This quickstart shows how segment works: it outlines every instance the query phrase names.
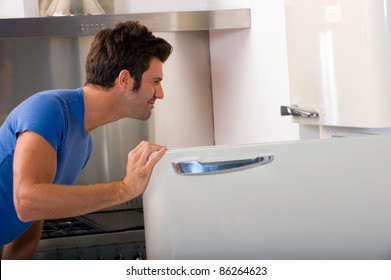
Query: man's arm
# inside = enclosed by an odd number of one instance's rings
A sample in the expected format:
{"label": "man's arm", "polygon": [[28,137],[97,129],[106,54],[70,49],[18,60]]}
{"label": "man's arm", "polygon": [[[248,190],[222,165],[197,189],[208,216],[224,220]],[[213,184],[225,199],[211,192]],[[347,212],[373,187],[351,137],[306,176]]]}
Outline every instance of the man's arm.
{"label": "man's arm", "polygon": [[25,260],[32,259],[33,256],[40,240],[41,236],[43,221],[35,221],[22,235],[12,242],[4,246],[3,249],[2,259],[7,260]]}
{"label": "man's arm", "polygon": [[[14,201],[17,214],[22,221],[30,221],[61,218],[76,216],[92,212],[121,203],[128,201],[143,193],[147,185],[154,166],[163,156],[166,148],[143,141],[128,154],[128,159],[125,177],[121,180],[104,183],[82,186],[65,186],[52,183],[55,176],[56,166],[56,152],[53,148],[44,138],[33,132],[27,131],[18,136],[14,157]],[[150,157],[155,151],[156,155]]]}

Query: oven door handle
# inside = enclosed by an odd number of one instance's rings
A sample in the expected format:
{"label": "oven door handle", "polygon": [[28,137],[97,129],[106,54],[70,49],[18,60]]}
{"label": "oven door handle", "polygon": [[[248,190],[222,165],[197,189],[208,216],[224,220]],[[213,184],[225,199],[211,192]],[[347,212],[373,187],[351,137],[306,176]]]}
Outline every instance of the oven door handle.
{"label": "oven door handle", "polygon": [[273,155],[265,155],[254,158],[248,159],[233,160],[216,162],[201,162],[197,161],[185,162],[171,162],[172,166],[176,174],[183,175],[194,175],[213,174],[226,172],[230,172],[244,169],[256,166],[263,165],[267,164],[273,161],[274,157]]}

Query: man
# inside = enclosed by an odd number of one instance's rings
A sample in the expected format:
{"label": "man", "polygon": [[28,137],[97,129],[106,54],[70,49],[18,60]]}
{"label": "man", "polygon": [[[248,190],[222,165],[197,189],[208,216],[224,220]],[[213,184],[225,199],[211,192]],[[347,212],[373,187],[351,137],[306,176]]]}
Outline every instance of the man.
{"label": "man", "polygon": [[146,120],[150,117],[156,99],[163,99],[163,92],[161,82],[163,78],[162,64],[167,60],[172,50],[171,45],[161,38],[157,38],[145,27],[136,22],[118,23],[115,28],[103,30],[95,37],[86,61],[86,82],[84,87],[72,90],[54,90],[38,93],[27,99],[12,111],[0,129],[0,246],[4,245],[3,252],[3,259],[28,259],[32,257],[40,239],[43,220],[62,218],[81,215],[128,201],[143,193],[148,183],[153,168],[165,153],[166,148],[144,141],[128,154],[125,176],[121,180],[85,186],[71,186],[88,160],[92,147],[90,132],[100,126],[124,118],[131,118]]}

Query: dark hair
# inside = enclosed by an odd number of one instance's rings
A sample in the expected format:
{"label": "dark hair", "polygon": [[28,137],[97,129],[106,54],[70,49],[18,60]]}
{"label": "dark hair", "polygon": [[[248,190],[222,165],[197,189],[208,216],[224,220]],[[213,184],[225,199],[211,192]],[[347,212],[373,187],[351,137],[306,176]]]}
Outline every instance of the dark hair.
{"label": "dark hair", "polygon": [[133,90],[139,90],[141,83],[141,77],[144,72],[148,70],[151,59],[155,57],[164,63],[168,58],[172,51],[172,46],[165,40],[155,36],[144,26],[136,22],[129,21],[116,24],[115,29],[104,29],[97,34],[92,43],[86,61],[86,84],[90,83],[101,86],[105,88],[110,88],[114,86],[114,82],[120,72],[125,69],[129,71],[135,82]]}

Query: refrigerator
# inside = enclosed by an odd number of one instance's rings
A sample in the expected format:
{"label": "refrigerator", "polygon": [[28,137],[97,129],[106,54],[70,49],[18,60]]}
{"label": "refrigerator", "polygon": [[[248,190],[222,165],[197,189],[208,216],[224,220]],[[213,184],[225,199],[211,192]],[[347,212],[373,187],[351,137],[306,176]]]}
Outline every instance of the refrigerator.
{"label": "refrigerator", "polygon": [[336,260],[372,260],[391,259],[391,188],[389,167],[391,136],[391,112],[388,107],[391,101],[390,20],[391,0],[319,0],[285,0],[285,15],[290,97],[291,104],[281,104],[281,118],[288,116],[300,126],[301,140],[246,144],[207,146],[188,148],[170,148],[155,168],[148,187],[143,197],[147,259],[207,259]]}
{"label": "refrigerator", "polygon": [[389,16],[391,12],[391,0],[341,0],[337,1],[285,0],[285,14],[287,53],[289,74],[290,104],[286,106],[281,106],[281,115],[292,115],[292,120],[300,125],[303,138],[307,136],[306,132],[317,131],[320,138],[343,134],[368,134],[389,133],[391,125],[391,114],[389,107],[391,100],[391,27],[391,21]]}
{"label": "refrigerator", "polygon": [[391,135],[351,137],[240,145],[215,146],[175,149],[170,149],[155,168],[148,187],[143,196],[147,259],[270,259],[274,260],[311,259],[391,259],[391,174],[389,166],[391,155]]}

